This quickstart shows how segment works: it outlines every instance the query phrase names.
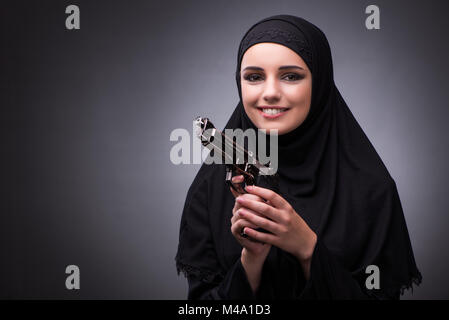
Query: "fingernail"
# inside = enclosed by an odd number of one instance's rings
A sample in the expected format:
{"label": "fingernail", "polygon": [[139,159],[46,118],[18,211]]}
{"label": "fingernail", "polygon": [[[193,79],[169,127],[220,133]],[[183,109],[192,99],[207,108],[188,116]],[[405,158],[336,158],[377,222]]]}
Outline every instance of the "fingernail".
{"label": "fingernail", "polygon": [[246,186],[246,188],[245,189],[249,191],[252,191],[253,190],[253,186]]}

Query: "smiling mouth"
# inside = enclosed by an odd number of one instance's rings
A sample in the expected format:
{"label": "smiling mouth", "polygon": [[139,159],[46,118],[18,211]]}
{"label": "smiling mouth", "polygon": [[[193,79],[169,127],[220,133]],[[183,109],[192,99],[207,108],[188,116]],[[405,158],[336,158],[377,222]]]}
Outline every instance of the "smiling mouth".
{"label": "smiling mouth", "polygon": [[272,108],[258,107],[257,109],[259,110],[260,114],[266,118],[276,118],[286,113],[289,109],[290,108]]}

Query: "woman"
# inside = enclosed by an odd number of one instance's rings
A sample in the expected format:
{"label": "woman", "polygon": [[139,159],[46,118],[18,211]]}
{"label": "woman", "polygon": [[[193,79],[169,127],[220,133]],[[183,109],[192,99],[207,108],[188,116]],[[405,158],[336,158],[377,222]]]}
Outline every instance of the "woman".
{"label": "woman", "polygon": [[[181,221],[179,244],[176,260],[178,274],[183,271],[189,282],[188,299],[398,299],[405,289],[421,282],[421,274],[417,268],[395,182],[350,111],[334,83],[331,53],[326,37],[317,27],[301,18],[288,15],[278,15],[261,20],[249,29],[241,41],[238,54],[236,78],[240,101],[225,128],[278,130],[278,147],[280,186],[279,194],[261,187],[247,188],[247,194],[238,194],[224,184],[225,165],[203,165],[189,189]],[[238,184],[243,180],[238,176],[232,180]],[[265,229],[268,233],[256,231],[259,227]]]}

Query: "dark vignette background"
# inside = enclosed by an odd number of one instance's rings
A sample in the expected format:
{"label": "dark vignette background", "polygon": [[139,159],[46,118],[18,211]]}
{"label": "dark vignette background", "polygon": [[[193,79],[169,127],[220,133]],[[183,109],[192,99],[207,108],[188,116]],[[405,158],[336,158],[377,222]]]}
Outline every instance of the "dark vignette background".
{"label": "dark vignette background", "polygon": [[[175,127],[191,130],[191,121],[196,115],[209,116],[219,128],[223,127],[238,100],[234,76],[238,44],[245,31],[260,18],[275,14],[291,14],[304,17],[320,27],[328,37],[332,51],[336,85],[397,183],[418,265],[424,277],[422,285],[404,295],[405,299],[449,299],[448,209],[449,201],[447,194],[449,147],[447,132],[449,89],[448,80],[448,4],[447,0],[416,3],[408,1],[260,1],[169,1],[1,1],[1,67],[0,72],[2,141],[0,243],[0,298],[129,299],[185,299],[187,287],[186,279],[177,276],[174,261],[178,241],[179,223],[186,192],[200,165],[173,165],[168,156],[174,143],[168,139]],[[65,288],[65,267],[70,264],[78,265],[81,271],[81,290],[71,292]],[[370,31],[364,27],[365,7],[371,4],[379,5],[381,13],[381,29]],[[65,30],[65,7],[71,4],[79,5],[81,13],[81,30]]]}

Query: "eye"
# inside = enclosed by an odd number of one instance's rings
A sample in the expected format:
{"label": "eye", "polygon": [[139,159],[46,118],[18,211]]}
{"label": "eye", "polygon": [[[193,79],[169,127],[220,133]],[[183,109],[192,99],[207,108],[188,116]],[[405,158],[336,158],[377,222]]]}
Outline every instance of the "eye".
{"label": "eye", "polygon": [[295,81],[299,80],[303,78],[304,77],[300,75],[295,73],[290,73],[284,76],[286,77],[283,78],[289,78],[286,80],[291,81]]}
{"label": "eye", "polygon": [[249,74],[245,76],[244,79],[250,82],[252,82],[257,81],[261,79],[261,76],[258,74]]}

